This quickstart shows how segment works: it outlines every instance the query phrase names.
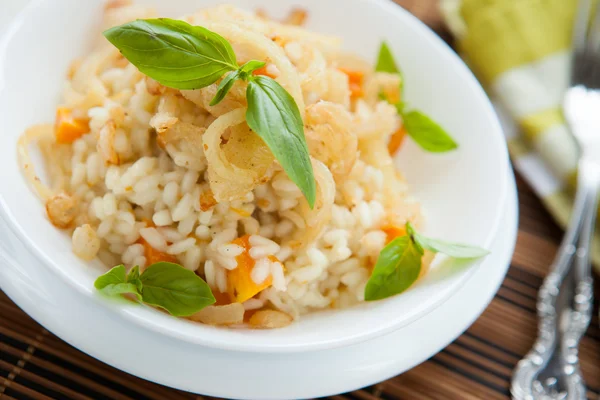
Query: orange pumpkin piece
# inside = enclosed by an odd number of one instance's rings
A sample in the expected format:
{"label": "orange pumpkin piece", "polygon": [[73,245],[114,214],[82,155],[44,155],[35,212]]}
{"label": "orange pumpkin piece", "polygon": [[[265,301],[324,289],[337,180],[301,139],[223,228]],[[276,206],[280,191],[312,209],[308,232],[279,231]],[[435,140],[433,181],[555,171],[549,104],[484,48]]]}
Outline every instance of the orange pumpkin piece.
{"label": "orange pumpkin piece", "polygon": [[354,99],[358,98],[363,97],[364,93],[363,89],[364,73],[360,71],[352,70],[341,67],[337,69],[342,72],[348,76],[349,82],[349,87],[351,94],[351,98]]}
{"label": "orange pumpkin piece", "polygon": [[155,263],[160,262],[166,262],[177,263],[178,261],[176,257],[172,255],[165,253],[155,249],[147,242],[142,238],[138,239],[138,243],[142,244],[144,248],[144,255],[146,259],[146,264],[149,266]]}
{"label": "orange pumpkin piece", "polygon": [[[228,291],[232,301],[239,302],[243,302],[253,297],[263,290],[272,285],[272,276],[270,275],[260,284],[256,284],[251,277],[251,272],[255,265],[255,260],[250,256],[249,251],[251,247],[249,241],[250,235],[246,235],[232,241],[232,243],[244,247],[244,251],[236,257],[237,264],[237,268],[227,271],[228,279]],[[275,256],[269,256],[270,261],[279,261]]]}
{"label": "orange pumpkin piece", "polygon": [[256,75],[260,75],[267,76],[274,79],[277,77],[275,76],[274,76],[268,72],[267,68],[267,64],[264,65],[264,66],[253,71],[252,74],[256,76]]}
{"label": "orange pumpkin piece", "polygon": [[206,191],[201,193],[199,201],[200,201],[200,209],[203,211],[207,211],[214,207],[214,206],[218,204],[218,203],[214,197],[213,193],[210,189]]}
{"label": "orange pumpkin piece", "polygon": [[401,126],[391,137],[388,143],[388,151],[390,155],[393,155],[398,151],[402,144],[406,135],[406,131],[404,127],[405,126]]}
{"label": "orange pumpkin piece", "polygon": [[55,129],[55,135],[57,143],[68,144],[72,143],[77,139],[90,131],[89,124],[89,120],[85,118],[75,118],[69,108],[63,107],[59,107],[56,112]]}
{"label": "orange pumpkin piece", "polygon": [[393,240],[398,237],[404,236],[406,235],[406,231],[403,227],[391,225],[389,225],[382,228],[381,229],[382,231],[386,233],[387,237],[386,238],[386,244],[390,243]]}

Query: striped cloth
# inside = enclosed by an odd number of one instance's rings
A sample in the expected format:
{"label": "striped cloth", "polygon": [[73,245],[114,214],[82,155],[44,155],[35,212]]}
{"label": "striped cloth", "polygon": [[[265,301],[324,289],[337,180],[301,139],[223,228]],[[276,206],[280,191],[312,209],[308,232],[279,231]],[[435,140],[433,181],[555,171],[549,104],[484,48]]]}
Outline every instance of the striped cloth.
{"label": "striped cloth", "polygon": [[[449,27],[457,39],[457,49],[465,61],[479,78],[490,94],[504,128],[508,146],[514,166],[540,197],[549,211],[560,225],[566,226],[572,208],[578,150],[567,129],[561,110],[563,95],[568,85],[571,54],[571,33],[577,7],[578,0],[442,0],[442,10]],[[600,236],[596,234],[593,255],[594,261],[600,273]]]}

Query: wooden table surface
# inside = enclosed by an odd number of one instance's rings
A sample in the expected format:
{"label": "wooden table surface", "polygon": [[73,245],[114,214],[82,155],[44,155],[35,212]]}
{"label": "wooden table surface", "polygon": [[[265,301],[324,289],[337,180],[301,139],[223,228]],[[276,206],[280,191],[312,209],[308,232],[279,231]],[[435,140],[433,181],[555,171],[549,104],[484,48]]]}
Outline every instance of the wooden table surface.
{"label": "wooden table surface", "polygon": [[[535,312],[536,294],[559,243],[562,232],[556,225],[528,186],[517,176],[520,210],[520,223],[517,246],[508,274],[494,300],[472,327],[444,350],[419,366],[399,376],[364,389],[330,398],[338,400],[445,399],[453,400],[484,399],[509,399],[509,383],[513,366],[530,348],[536,335],[537,320]],[[153,384],[115,369],[75,349],[37,324],[0,291],[0,399],[203,399],[207,398]],[[588,399],[596,400],[600,394],[600,330],[598,318],[598,301],[591,326],[581,344],[581,363],[588,386]],[[445,36],[435,0],[397,0]],[[596,284],[596,300],[600,297],[599,288]]]}

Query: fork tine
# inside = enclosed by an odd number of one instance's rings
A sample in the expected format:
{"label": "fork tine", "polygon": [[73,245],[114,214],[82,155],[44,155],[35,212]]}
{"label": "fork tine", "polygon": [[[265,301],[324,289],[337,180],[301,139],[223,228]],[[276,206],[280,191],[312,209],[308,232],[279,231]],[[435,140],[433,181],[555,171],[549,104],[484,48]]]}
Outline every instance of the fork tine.
{"label": "fork tine", "polygon": [[587,39],[588,25],[591,6],[591,0],[579,0],[578,10],[573,30],[573,48],[575,51],[577,53],[585,51]]}

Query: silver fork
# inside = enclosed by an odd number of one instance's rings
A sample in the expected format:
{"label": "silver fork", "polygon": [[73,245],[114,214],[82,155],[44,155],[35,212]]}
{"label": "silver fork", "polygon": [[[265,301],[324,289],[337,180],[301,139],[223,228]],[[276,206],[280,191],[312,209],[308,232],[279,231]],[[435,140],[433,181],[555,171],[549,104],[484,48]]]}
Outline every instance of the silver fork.
{"label": "silver fork", "polygon": [[570,222],[556,257],[538,295],[538,337],[532,349],[518,364],[514,372],[510,388],[514,400],[586,400],[586,389],[579,365],[578,351],[579,343],[591,320],[593,293],[593,285],[590,260],[591,243],[594,231],[600,179],[600,7],[598,7],[590,29],[588,29],[592,6],[592,0],[581,0],[574,30],[574,54],[570,87],[564,97],[563,110],[568,124],[579,149],[577,192]]}

